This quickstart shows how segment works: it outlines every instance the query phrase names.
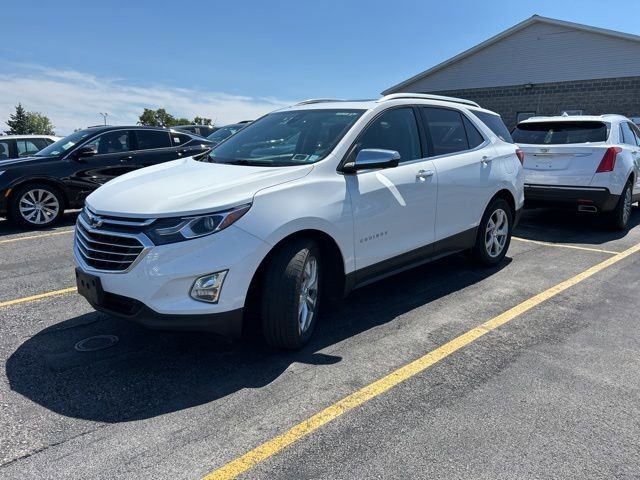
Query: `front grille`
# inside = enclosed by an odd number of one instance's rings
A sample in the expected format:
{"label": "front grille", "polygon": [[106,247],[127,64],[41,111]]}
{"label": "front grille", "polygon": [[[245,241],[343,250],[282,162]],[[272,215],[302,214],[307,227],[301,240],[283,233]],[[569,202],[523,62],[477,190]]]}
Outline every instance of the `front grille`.
{"label": "front grille", "polygon": [[144,251],[145,247],[135,236],[109,234],[109,232],[100,232],[86,227],[81,220],[77,224],[75,238],[78,251],[83,261],[88,265],[98,270],[120,272],[128,269]]}

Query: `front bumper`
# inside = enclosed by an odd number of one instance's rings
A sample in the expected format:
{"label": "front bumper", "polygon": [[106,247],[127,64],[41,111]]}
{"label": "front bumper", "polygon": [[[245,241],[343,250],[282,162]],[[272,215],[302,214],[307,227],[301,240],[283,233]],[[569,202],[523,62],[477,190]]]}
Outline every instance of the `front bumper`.
{"label": "front bumper", "polygon": [[132,298],[105,292],[103,303],[97,304],[89,301],[90,305],[96,310],[137,323],[147,328],[162,330],[184,330],[209,331],[230,338],[240,338],[242,334],[243,316],[243,308],[232,310],[206,314],[163,314],[156,312],[139,301]]}
{"label": "front bumper", "polygon": [[619,195],[612,194],[609,189],[602,187],[587,187],[555,186],[531,184],[525,184],[525,206],[529,208],[542,207],[570,208],[577,209],[579,205],[587,205],[594,206],[600,211],[606,212],[614,209],[619,201]]}
{"label": "front bumper", "polygon": [[[98,277],[105,293],[102,304],[89,303],[97,310],[134,321],[150,328],[177,330],[187,329],[212,331],[230,337],[237,337],[241,332],[242,314],[248,289],[255,271],[270,249],[270,245],[232,225],[225,230],[209,236],[173,244],[151,247],[129,271],[115,272],[96,270],[85,263],[79,252],[76,239],[74,250],[76,262],[81,270]],[[217,304],[194,300],[189,294],[196,277],[224,270],[228,270]]]}

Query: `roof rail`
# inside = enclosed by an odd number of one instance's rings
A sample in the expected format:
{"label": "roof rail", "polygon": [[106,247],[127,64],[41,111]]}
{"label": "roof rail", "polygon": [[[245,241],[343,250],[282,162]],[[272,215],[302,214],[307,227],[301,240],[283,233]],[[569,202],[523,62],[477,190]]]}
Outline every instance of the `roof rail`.
{"label": "roof rail", "polygon": [[297,106],[311,104],[320,103],[335,102],[342,101],[344,100],[325,98],[318,98],[316,99],[308,99],[295,104],[294,106]]}
{"label": "roof rail", "polygon": [[433,100],[456,103],[473,106],[480,108],[480,105],[477,103],[469,100],[452,97],[437,95],[430,94],[408,93],[394,93],[382,97],[376,102],[382,102],[397,99],[420,99]]}

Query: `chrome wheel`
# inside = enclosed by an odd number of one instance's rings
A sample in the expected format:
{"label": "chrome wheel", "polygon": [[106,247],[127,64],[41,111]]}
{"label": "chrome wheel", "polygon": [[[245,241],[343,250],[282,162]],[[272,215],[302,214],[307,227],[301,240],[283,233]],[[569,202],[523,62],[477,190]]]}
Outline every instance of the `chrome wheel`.
{"label": "chrome wheel", "polygon": [[492,258],[496,258],[502,253],[507,241],[509,230],[509,222],[508,217],[505,211],[501,209],[498,209],[493,212],[488,221],[485,233],[485,246],[487,254]]}
{"label": "chrome wheel", "polygon": [[625,196],[623,200],[622,222],[625,226],[627,224],[630,218],[632,209],[632,193],[630,185],[625,192]]}
{"label": "chrome wheel", "polygon": [[315,313],[318,296],[318,262],[316,258],[310,255],[307,259],[304,268],[302,278],[298,309],[298,325],[300,334],[305,333],[311,324]]}
{"label": "chrome wheel", "polygon": [[44,225],[49,223],[56,219],[60,211],[60,203],[54,194],[47,190],[41,189],[33,189],[25,192],[20,199],[18,205],[20,214],[25,221],[34,225]]}

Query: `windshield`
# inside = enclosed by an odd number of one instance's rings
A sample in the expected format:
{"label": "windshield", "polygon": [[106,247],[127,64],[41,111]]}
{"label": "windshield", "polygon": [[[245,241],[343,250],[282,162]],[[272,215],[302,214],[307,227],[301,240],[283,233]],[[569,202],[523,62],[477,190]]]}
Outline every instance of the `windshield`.
{"label": "windshield", "polygon": [[210,155],[211,162],[247,165],[274,166],[287,166],[313,163],[325,158],[365,110],[351,110],[324,109],[322,110],[303,110],[272,113],[247,126],[215,148]]}
{"label": "windshield", "polygon": [[529,144],[544,144],[548,145],[569,144],[599,142],[605,142],[608,136],[608,128],[607,124],[597,121],[557,121],[555,122],[538,122],[522,123],[517,126],[512,133],[512,137],[516,143]]}
{"label": "windshield", "polygon": [[90,130],[82,130],[73,133],[55,142],[36,153],[35,156],[57,156],[65,153],[89,136],[94,132]]}
{"label": "windshield", "polygon": [[223,127],[219,129],[207,137],[209,141],[210,140],[215,144],[217,144],[234,134],[241,129],[245,125],[234,125],[230,126]]}

